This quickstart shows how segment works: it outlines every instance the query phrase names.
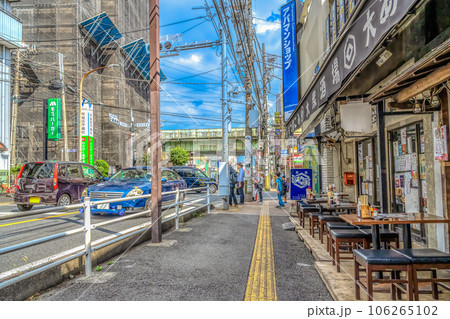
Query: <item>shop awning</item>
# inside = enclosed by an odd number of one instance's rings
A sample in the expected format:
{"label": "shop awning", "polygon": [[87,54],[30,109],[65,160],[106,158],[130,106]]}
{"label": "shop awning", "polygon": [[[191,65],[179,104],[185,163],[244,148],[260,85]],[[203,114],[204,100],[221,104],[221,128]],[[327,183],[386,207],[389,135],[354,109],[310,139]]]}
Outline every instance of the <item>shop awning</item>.
{"label": "shop awning", "polygon": [[386,6],[386,1],[373,0],[361,1],[335,45],[318,73],[299,103],[286,125],[288,137],[301,126],[304,132],[308,131],[307,127],[311,125],[324,111],[324,106],[335,98],[336,93],[347,84],[349,78],[370,55],[393,27],[401,21],[401,20],[418,0],[410,0],[396,1],[396,6]]}
{"label": "shop awning", "polygon": [[402,104],[416,95],[450,79],[450,39],[448,39],[426,55],[403,72],[370,96],[367,100],[373,103],[383,100],[387,98],[392,98],[397,107],[401,108]]}
{"label": "shop awning", "polygon": [[[135,67],[145,79],[150,80],[150,54],[148,48],[148,44],[146,44],[142,38],[137,40],[123,46],[122,48],[125,53],[129,58],[129,63],[124,66],[129,67],[131,62]],[[163,72],[161,71],[160,76],[162,82],[167,79]]]}
{"label": "shop awning", "polygon": [[91,36],[100,47],[104,46],[122,38],[122,35],[111,20],[106,13],[101,13],[80,23],[81,27]]}

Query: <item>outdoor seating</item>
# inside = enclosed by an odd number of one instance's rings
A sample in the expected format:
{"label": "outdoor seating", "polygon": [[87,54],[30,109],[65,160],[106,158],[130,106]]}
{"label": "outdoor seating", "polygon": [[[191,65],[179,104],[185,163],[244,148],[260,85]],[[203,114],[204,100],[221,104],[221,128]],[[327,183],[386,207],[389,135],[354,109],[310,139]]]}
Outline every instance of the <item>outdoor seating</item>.
{"label": "outdoor seating", "polygon": [[[439,299],[438,284],[444,282],[450,282],[450,278],[439,278],[437,270],[444,269],[450,269],[450,255],[435,249],[396,249],[395,251],[408,259],[412,264],[412,278],[414,289],[414,300],[419,301],[419,283],[431,283],[432,297],[437,300]],[[431,272],[431,277],[427,278],[418,278],[418,272]],[[443,287],[448,290],[448,286],[440,285]]]}
{"label": "outdoor seating", "polygon": [[[385,229],[381,229],[380,232],[380,238],[381,242],[385,247],[386,248],[400,248],[399,238],[399,234],[391,230]],[[361,229],[359,230],[371,236],[372,236],[372,230],[370,229]],[[369,241],[371,244],[372,240],[372,237],[370,237]],[[395,244],[395,247],[393,247],[393,244]]]}
{"label": "outdoor seating", "polygon": [[337,272],[340,272],[340,264],[341,260],[346,259],[353,259],[353,257],[347,257],[341,255],[348,254],[352,255],[352,251],[360,245],[364,248],[369,248],[369,238],[371,235],[366,234],[356,229],[330,229],[330,249],[333,265],[336,265],[337,269]]}
{"label": "outdoor seating", "polygon": [[300,226],[304,228],[305,226],[305,218],[306,218],[308,213],[311,212],[320,212],[320,208],[315,205],[310,205],[302,203],[300,203],[300,206],[298,211],[298,215]]}
{"label": "outdoor seating", "polygon": [[327,221],[325,229],[326,229],[327,243],[326,248],[328,253],[329,251],[330,253],[330,242],[331,244],[330,231],[332,229],[357,229],[356,227],[347,223],[343,222]]}
{"label": "outdoor seating", "polygon": [[326,223],[331,221],[336,222],[342,221],[342,220],[339,216],[333,215],[320,215],[318,216],[319,222],[319,238],[322,244],[323,244],[323,237],[325,229],[325,225]]}
{"label": "outdoor seating", "polygon": [[[358,249],[353,250],[354,260],[355,295],[357,300],[361,300],[360,291],[361,287],[368,295],[368,300],[373,301],[374,287],[374,283],[390,283],[390,289],[391,299],[394,300],[401,297],[401,291],[406,292],[409,301],[413,300],[413,273],[411,260],[404,255],[394,250]],[[374,277],[374,273],[387,272],[391,275],[387,277],[381,276],[380,278]],[[366,274],[366,285],[361,281],[360,270],[364,270]],[[403,280],[400,275],[402,271],[407,273]],[[405,289],[398,284],[407,284]]]}
{"label": "outdoor seating", "polygon": [[335,215],[331,215],[331,212],[326,210],[324,212],[322,207],[321,212],[317,213],[316,212],[312,213],[309,213],[310,223],[310,233],[313,238],[314,238],[316,227],[320,233],[320,229],[319,225],[320,225],[319,221],[319,217],[322,216],[329,216],[336,217]]}

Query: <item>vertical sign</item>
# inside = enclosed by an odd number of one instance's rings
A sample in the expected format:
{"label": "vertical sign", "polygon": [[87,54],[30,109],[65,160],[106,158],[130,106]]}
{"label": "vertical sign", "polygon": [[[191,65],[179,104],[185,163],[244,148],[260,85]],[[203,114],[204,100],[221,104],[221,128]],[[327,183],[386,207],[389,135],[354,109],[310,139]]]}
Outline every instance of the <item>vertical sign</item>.
{"label": "vertical sign", "polygon": [[339,30],[342,30],[345,24],[346,20],[346,0],[339,0]]}
{"label": "vertical sign", "polygon": [[48,139],[56,141],[60,139],[61,137],[61,99],[59,98],[54,98],[52,99],[48,99]]}
{"label": "vertical sign", "polygon": [[329,14],[326,18],[325,23],[326,42],[326,46],[328,49],[331,45],[330,27],[330,16]]}
{"label": "vertical sign", "polygon": [[306,198],[307,190],[309,187],[312,191],[313,183],[313,174],[312,169],[291,169],[291,179],[290,177],[291,185],[290,191],[291,196],[291,200],[300,200]]}
{"label": "vertical sign", "polygon": [[285,120],[289,118],[297,106],[298,102],[298,88],[297,57],[297,43],[296,20],[296,1],[294,0],[281,7],[282,35],[282,47],[283,69],[283,97]]}
{"label": "vertical sign", "polygon": [[93,165],[94,161],[93,150],[93,107],[92,103],[89,100],[83,99],[82,106],[82,124],[81,128],[82,142],[82,162]]}
{"label": "vertical sign", "polygon": [[330,12],[330,17],[331,39],[331,43],[333,43],[336,41],[337,37],[337,8],[336,1],[338,1],[339,0],[335,0],[331,5]]}

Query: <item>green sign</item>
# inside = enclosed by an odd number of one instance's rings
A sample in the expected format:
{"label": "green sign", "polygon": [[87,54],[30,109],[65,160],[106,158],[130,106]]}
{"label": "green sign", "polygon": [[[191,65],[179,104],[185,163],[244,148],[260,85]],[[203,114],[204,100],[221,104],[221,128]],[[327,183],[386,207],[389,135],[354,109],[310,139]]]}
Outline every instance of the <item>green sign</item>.
{"label": "green sign", "polygon": [[60,139],[61,137],[61,99],[59,98],[54,98],[52,99],[48,99],[48,139],[56,141]]}
{"label": "green sign", "polygon": [[94,152],[93,141],[93,137],[89,136],[82,136],[82,162],[92,165],[94,164]]}

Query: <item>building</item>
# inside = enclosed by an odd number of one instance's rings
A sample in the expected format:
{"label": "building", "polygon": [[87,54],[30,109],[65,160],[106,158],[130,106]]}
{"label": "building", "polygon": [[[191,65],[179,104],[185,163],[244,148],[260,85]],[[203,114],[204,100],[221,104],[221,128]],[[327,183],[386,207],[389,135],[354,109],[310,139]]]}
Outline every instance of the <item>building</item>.
{"label": "building", "polygon": [[[133,141],[134,135],[139,135],[140,130],[147,130],[149,126],[144,126],[149,120],[149,58],[147,50],[149,15],[147,2],[138,0],[65,1],[31,0],[23,0],[12,5],[12,11],[23,21],[24,41],[30,49],[25,52],[20,64],[20,99],[18,111],[17,140],[17,163],[44,159],[43,114],[47,99],[52,98],[61,98],[64,89],[65,95],[69,160],[77,160],[77,153],[80,81],[85,73],[93,69],[109,65],[119,65],[94,72],[83,81],[83,97],[86,105],[91,105],[93,109],[93,125],[88,135],[92,137],[94,144],[86,148],[89,152],[89,159],[104,159],[111,165],[118,167],[133,165],[136,159],[147,144],[145,140]],[[59,139],[48,141],[48,160],[60,160],[64,158],[64,132],[61,121],[61,135]]]}
{"label": "building", "polygon": [[11,142],[10,133],[11,128],[10,124],[11,114],[11,54],[12,50],[22,47],[22,23],[16,16],[11,13],[11,3],[19,1],[0,1],[0,88],[0,180],[7,181],[9,175],[10,163],[10,146]]}
{"label": "building", "polygon": [[[449,195],[448,146],[450,70],[450,46],[449,21],[450,5],[449,1],[424,0],[348,1],[334,0],[330,1],[305,1],[301,16],[297,18],[299,45],[300,66],[303,76],[297,105],[286,123],[287,137],[299,134],[299,142],[304,145],[316,145],[319,159],[319,188],[324,191],[329,184],[335,184],[338,190],[349,193],[354,202],[360,195],[367,195],[371,204],[380,206],[382,211],[388,213],[411,213],[416,212],[448,218],[450,212]],[[449,252],[449,230],[447,225],[428,224],[421,227],[416,225],[412,232],[415,243]],[[312,36],[320,41],[310,41]]]}
{"label": "building", "polygon": [[[191,161],[190,165],[197,167],[205,171],[209,176],[213,177],[217,171],[219,161],[222,161],[222,129],[187,129],[183,130],[162,130],[162,151],[163,165],[168,165],[170,157],[170,150],[177,147],[183,148],[191,153]],[[236,162],[240,158],[245,156],[245,147],[244,143],[245,137],[245,128],[233,128],[229,135],[229,157],[231,161]],[[253,129],[253,136],[257,138],[258,134],[257,129]],[[256,139],[253,143],[253,148],[258,148]]]}

